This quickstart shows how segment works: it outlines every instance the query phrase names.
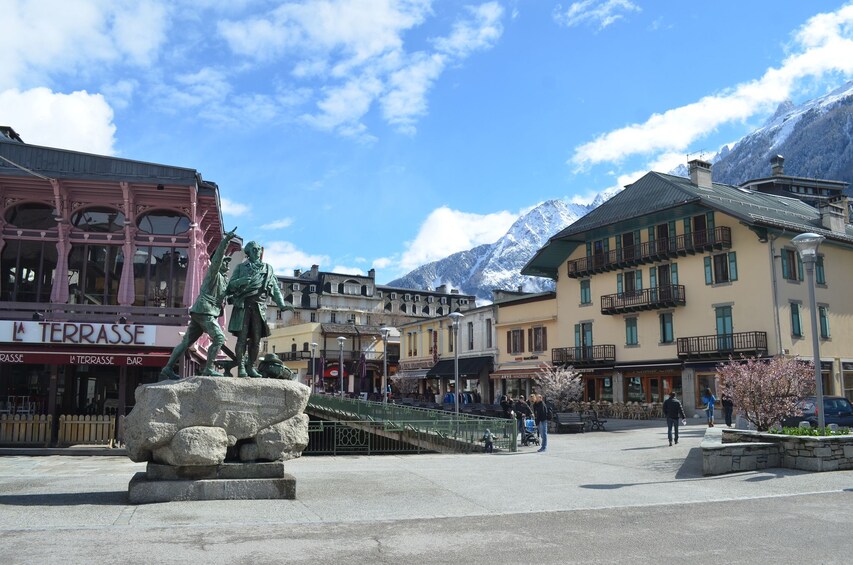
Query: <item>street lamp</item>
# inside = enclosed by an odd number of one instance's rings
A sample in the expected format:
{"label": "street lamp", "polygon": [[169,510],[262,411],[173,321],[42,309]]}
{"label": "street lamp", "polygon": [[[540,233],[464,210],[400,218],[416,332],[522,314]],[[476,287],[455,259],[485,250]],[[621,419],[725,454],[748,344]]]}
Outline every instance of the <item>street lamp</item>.
{"label": "street lamp", "polygon": [[818,417],[818,428],[825,429],[825,420],[823,400],[823,387],[821,371],[820,352],[814,278],[814,268],[817,258],[817,251],[824,237],[814,233],[803,233],[793,238],[792,242],[796,248],[806,268],[810,307],[813,354],[814,358],[814,368],[816,384],[816,409]]}
{"label": "street lamp", "polygon": [[379,329],[383,339],[383,366],[382,389],[382,393],[383,403],[387,403],[387,362],[388,350],[387,345],[388,335],[390,332],[390,328],[383,326]]}
{"label": "street lamp", "polygon": [[310,386],[312,391],[316,392],[316,368],[314,360],[315,358],[315,352],[318,344],[315,342],[310,343],[311,351],[311,382]]}
{"label": "street lamp", "polygon": [[340,393],[343,398],[344,393],[343,374],[343,349],[346,338],[340,335],[337,339],[339,343],[340,348],[339,365],[339,375]]}
{"label": "street lamp", "polygon": [[458,337],[459,319],[463,317],[463,314],[459,312],[453,312],[448,315],[452,321],[452,325],[454,336],[454,387],[455,409],[455,415],[458,426],[459,408],[459,377],[458,354]]}

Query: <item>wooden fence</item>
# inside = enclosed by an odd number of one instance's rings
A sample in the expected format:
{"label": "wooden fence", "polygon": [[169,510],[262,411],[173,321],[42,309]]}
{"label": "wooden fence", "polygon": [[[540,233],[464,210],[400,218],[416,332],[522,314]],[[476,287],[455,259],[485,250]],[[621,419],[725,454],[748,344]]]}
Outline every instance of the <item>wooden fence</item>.
{"label": "wooden fence", "polygon": [[115,439],[115,416],[109,415],[60,415],[59,420],[58,446],[65,446],[77,444],[92,445],[102,444],[113,446]]}
{"label": "wooden fence", "polygon": [[0,444],[35,445],[47,446],[50,442],[52,418],[50,415],[5,415],[0,415]]}

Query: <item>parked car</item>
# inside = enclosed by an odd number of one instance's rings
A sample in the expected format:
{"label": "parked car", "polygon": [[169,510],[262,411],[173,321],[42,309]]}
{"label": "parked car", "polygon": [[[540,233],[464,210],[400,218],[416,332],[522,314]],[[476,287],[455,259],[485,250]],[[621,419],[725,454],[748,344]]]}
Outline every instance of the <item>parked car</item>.
{"label": "parked car", "polygon": [[[853,428],[853,406],[847,398],[839,396],[823,396],[824,412],[824,417],[826,425],[833,424],[837,424],[841,426]],[[788,427],[797,427],[801,421],[808,421],[812,427],[817,427],[818,423],[818,416],[815,411],[816,397],[807,397],[798,404],[804,415],[799,416],[789,416],[783,420],[783,426]]]}

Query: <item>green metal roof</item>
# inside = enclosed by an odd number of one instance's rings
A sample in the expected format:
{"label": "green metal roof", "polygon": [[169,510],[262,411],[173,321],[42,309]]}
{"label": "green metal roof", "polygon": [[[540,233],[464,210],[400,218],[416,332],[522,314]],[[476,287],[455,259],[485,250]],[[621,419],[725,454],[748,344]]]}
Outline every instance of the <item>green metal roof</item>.
{"label": "green metal roof", "polygon": [[[580,244],[593,240],[679,217],[696,214],[708,209],[716,210],[739,219],[746,225],[763,227],[773,230],[801,233],[809,231],[824,235],[827,239],[853,245],[853,227],[847,225],[844,235],[824,229],[817,209],[795,198],[757,192],[720,183],[712,183],[712,188],[702,188],[692,183],[690,179],[656,172],[649,172],[615,196],[555,235],[540,249],[521,271],[524,275],[556,278],[558,268]],[[680,211],[676,214],[671,211],[676,208]]]}

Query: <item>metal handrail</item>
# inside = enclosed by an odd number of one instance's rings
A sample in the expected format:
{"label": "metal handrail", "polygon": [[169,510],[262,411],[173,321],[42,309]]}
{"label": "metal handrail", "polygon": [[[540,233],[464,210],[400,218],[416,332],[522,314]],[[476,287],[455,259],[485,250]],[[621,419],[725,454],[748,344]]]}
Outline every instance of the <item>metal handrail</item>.
{"label": "metal handrail", "polygon": [[767,351],[767,333],[762,331],[734,333],[702,336],[692,336],[677,339],[677,347],[678,355],[682,357],[724,356],[736,353],[762,353]]}
{"label": "metal handrail", "polygon": [[494,446],[515,452],[517,448],[516,420],[482,416],[450,412],[391,403],[376,402],[323,394],[312,394],[309,399],[308,407],[317,411],[334,414],[338,421],[381,422],[388,426],[398,426],[405,431],[424,432],[443,438],[449,438],[456,441],[459,450],[471,451],[473,446],[480,443],[487,429],[497,436]]}
{"label": "metal handrail", "polygon": [[686,294],[684,285],[664,285],[656,287],[601,296],[601,310],[603,314],[625,311],[633,311],[673,306],[686,304]]}
{"label": "metal handrail", "polygon": [[559,365],[571,364],[577,367],[586,365],[597,364],[615,361],[615,345],[599,345],[575,347],[557,348],[552,349],[552,364]]}

